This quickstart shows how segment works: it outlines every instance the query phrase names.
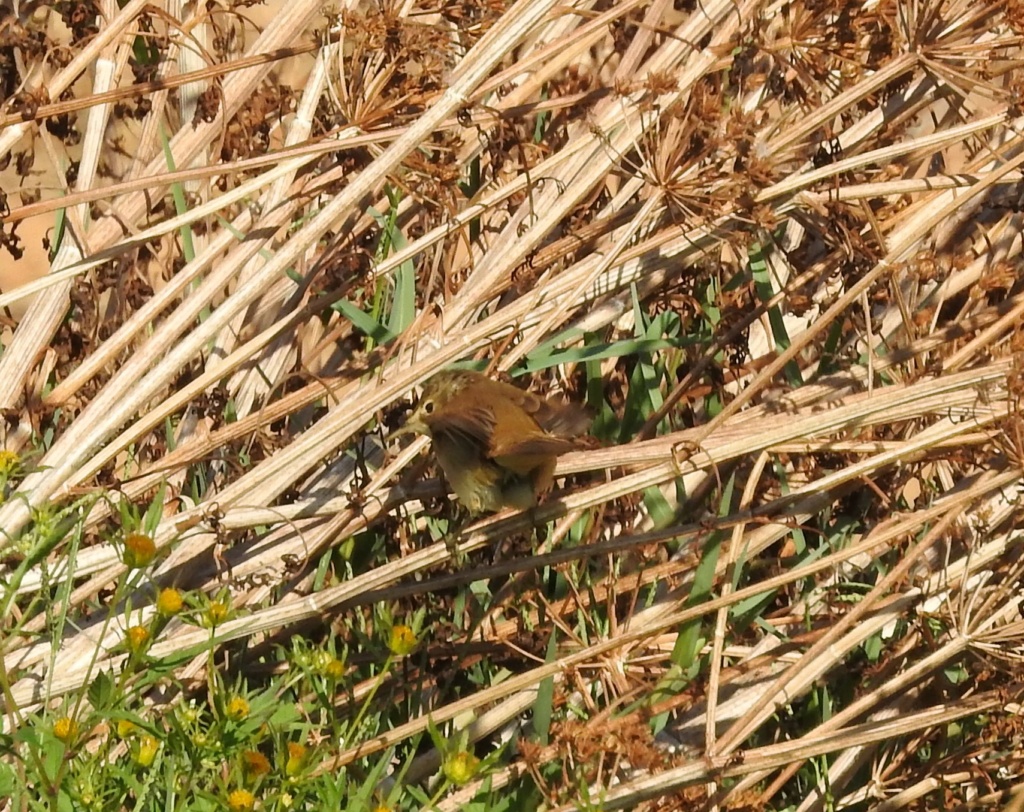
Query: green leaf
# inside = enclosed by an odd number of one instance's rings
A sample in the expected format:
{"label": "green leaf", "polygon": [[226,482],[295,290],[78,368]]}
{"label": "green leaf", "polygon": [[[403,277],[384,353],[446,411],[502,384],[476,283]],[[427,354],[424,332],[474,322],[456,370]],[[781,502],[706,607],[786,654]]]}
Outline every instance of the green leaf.
{"label": "green leaf", "polygon": [[14,796],[16,787],[18,786],[18,779],[12,766],[4,762],[0,762],[0,797],[6,797],[10,799]]}
{"label": "green leaf", "polygon": [[608,343],[588,343],[557,351],[548,348],[543,352],[534,351],[527,356],[525,365],[516,369],[512,374],[516,376],[528,374],[567,363],[581,363],[633,355],[649,356],[657,352],[698,345],[698,339],[681,338],[631,338]]}
{"label": "green leaf", "polygon": [[160,521],[163,516],[166,491],[166,482],[161,482],[153,499],[147,510],[142,523],[142,531],[152,536],[156,533]]}
{"label": "green leaf", "polygon": [[62,208],[56,211],[55,227],[54,230],[55,234],[50,246],[48,258],[51,262],[56,257],[65,236],[67,227],[66,210]]}
{"label": "green leaf", "polygon": [[671,507],[658,487],[653,486],[644,490],[643,495],[643,500],[655,528],[661,528],[666,527],[676,519],[675,512]]}
{"label": "green leaf", "polygon": [[[533,726],[538,742],[542,745],[547,745],[550,737],[550,726],[553,715],[554,695],[554,681],[552,677],[548,677],[540,681],[537,690],[537,695],[533,707]],[[549,640],[546,653],[546,662],[550,663],[557,659],[558,654],[556,642],[557,636],[557,629],[553,627]]]}
{"label": "green leaf", "polygon": [[[176,214],[181,215],[187,213],[188,207],[183,185],[179,182],[173,182],[170,186],[175,206]],[[192,236],[191,227],[186,224],[181,227],[180,231],[182,239],[182,251],[186,262],[191,262],[195,257],[195,251]],[[176,168],[173,153],[170,147],[170,141],[162,126],[160,132],[160,137],[165,160],[169,172],[175,172]]]}
{"label": "green leaf", "polygon": [[[758,298],[766,304],[776,293],[769,264],[763,247],[756,242],[750,249],[750,265]],[[769,308],[767,312],[774,342],[781,352],[792,346],[780,304]],[[799,388],[803,383],[801,372],[795,361],[791,361],[784,367],[788,383]]]}
{"label": "green leaf", "polygon": [[376,344],[382,344],[392,341],[396,336],[391,331],[347,300],[339,300],[333,304],[331,308],[350,321],[354,326],[373,340]]}
{"label": "green leaf", "polygon": [[[415,286],[416,278],[414,262],[406,260],[395,271],[393,277],[394,288],[387,320],[387,327],[392,335],[400,335],[415,319]],[[398,210],[401,197],[399,192],[390,186],[387,190],[390,206],[386,215],[369,206],[367,211],[377,222],[381,229],[381,238],[376,253],[378,262],[407,246],[407,241],[397,225]]]}
{"label": "green leaf", "polygon": [[113,703],[115,695],[115,687],[112,677],[106,672],[100,672],[94,679],[88,688],[87,695],[90,702],[95,709],[102,709],[110,707]]}

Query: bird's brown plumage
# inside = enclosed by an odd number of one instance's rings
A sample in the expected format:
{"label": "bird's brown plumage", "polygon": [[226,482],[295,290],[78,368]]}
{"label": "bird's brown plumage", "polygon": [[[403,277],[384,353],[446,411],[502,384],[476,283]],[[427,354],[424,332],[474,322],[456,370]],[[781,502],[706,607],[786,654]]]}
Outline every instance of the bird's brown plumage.
{"label": "bird's brown plumage", "polygon": [[585,433],[591,420],[582,408],[574,404],[560,404],[472,371],[452,370],[439,373],[426,382],[418,405],[401,431],[421,433],[431,437],[435,455],[455,493],[472,513],[495,511],[505,507],[524,509],[535,506],[538,495],[550,487],[557,457],[577,447],[575,438]]}

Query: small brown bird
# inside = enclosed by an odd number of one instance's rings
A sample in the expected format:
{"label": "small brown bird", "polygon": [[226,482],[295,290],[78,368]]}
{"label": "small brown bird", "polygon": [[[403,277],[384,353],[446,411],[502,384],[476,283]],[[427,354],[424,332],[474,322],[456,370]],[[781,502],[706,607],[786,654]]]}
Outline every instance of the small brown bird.
{"label": "small brown bird", "polygon": [[440,372],[426,382],[418,406],[397,434],[420,433],[431,438],[435,456],[456,495],[473,514],[497,511],[504,507],[526,509],[536,507],[538,495],[550,488],[557,457],[581,445],[573,439],[587,432],[591,420],[583,408],[571,403],[561,404],[471,371],[452,370]]}

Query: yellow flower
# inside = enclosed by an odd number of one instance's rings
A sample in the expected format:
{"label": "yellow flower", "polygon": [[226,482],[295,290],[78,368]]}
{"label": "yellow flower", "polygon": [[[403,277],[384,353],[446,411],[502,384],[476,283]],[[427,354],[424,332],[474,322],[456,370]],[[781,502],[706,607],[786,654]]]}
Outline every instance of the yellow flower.
{"label": "yellow flower", "polygon": [[474,778],[480,763],[479,759],[467,751],[459,751],[448,756],[443,763],[443,771],[447,779],[457,786],[462,786]]}
{"label": "yellow flower", "polygon": [[326,676],[330,679],[335,680],[339,679],[344,675],[345,669],[344,663],[332,655],[328,650],[321,649],[314,652],[310,659],[312,668],[317,672]]}
{"label": "yellow flower", "polygon": [[156,553],[156,545],[152,538],[144,534],[132,533],[127,536],[124,541],[125,547],[123,557],[123,563],[130,568],[142,568],[151,563]]}
{"label": "yellow flower", "polygon": [[227,800],[228,808],[234,812],[247,812],[255,808],[255,796],[249,791],[242,789],[237,789],[230,793]]}
{"label": "yellow flower", "polygon": [[0,450],[0,477],[9,477],[17,470],[20,465],[20,457],[16,452],[9,450]]}
{"label": "yellow flower", "polygon": [[150,636],[149,630],[143,626],[136,625],[128,628],[126,635],[126,642],[130,651],[134,653],[139,653],[143,651],[149,640]]}
{"label": "yellow flower", "polygon": [[344,676],[346,668],[344,662],[337,658],[331,658],[324,668],[324,673],[327,678],[334,681],[338,681]]}
{"label": "yellow flower", "polygon": [[162,615],[171,616],[178,614],[182,610],[183,604],[183,599],[181,594],[177,589],[171,588],[165,588],[159,593],[156,604],[158,612]]}
{"label": "yellow flower", "polygon": [[79,729],[77,722],[69,717],[61,717],[54,722],[53,731],[55,737],[67,745],[77,737]]}
{"label": "yellow flower", "polygon": [[260,776],[269,773],[271,769],[270,761],[261,753],[251,750],[247,750],[242,753],[242,758],[246,772],[253,776]]}
{"label": "yellow flower", "polygon": [[227,702],[226,713],[229,718],[235,721],[242,721],[248,717],[250,710],[250,703],[243,697],[234,697]]}
{"label": "yellow flower", "polygon": [[127,719],[123,719],[118,721],[116,730],[118,737],[124,739],[134,735],[138,732],[138,726],[133,722]]}
{"label": "yellow flower", "polygon": [[134,757],[135,762],[140,766],[146,768],[151,766],[159,749],[159,741],[151,735],[147,734],[140,737],[138,749]]}
{"label": "yellow flower", "polygon": [[230,610],[230,605],[225,599],[219,599],[210,602],[205,614],[205,619],[207,627],[214,627],[224,622],[228,617]]}
{"label": "yellow flower", "polygon": [[287,743],[288,757],[285,768],[286,776],[293,777],[299,774],[302,770],[304,766],[307,753],[307,749],[304,745],[294,742]]}
{"label": "yellow flower", "polygon": [[392,627],[388,643],[389,649],[392,653],[398,656],[408,655],[414,651],[418,642],[414,631],[408,626],[399,624]]}

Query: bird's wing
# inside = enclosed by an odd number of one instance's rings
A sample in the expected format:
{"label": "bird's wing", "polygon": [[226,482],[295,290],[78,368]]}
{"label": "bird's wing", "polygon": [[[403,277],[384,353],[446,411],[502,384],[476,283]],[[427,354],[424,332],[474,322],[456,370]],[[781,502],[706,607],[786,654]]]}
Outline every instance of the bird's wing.
{"label": "bird's wing", "polygon": [[495,419],[493,413],[485,407],[477,407],[456,412],[446,409],[431,417],[427,421],[433,436],[445,435],[453,441],[473,444],[485,452],[489,448],[491,436],[495,426]]}
{"label": "bird's wing", "polygon": [[560,403],[512,387],[518,394],[517,403],[533,418],[544,432],[566,439],[581,435],[587,432],[592,421],[592,417],[585,408],[572,402]]}
{"label": "bird's wing", "polygon": [[[537,410],[523,407],[535,404],[507,399],[497,403],[496,423],[501,430],[490,436],[489,455],[502,465],[509,465],[508,460],[514,460],[510,467],[517,471],[523,467],[532,467],[573,449],[576,445],[572,439],[547,432],[537,419]],[[540,401],[534,396],[527,394],[527,401]]]}
{"label": "bird's wing", "polygon": [[540,456],[547,457],[561,455],[575,448],[576,444],[572,440],[548,435],[534,434],[533,436],[513,440],[500,444],[492,443],[489,450],[489,455],[501,463],[501,458],[510,456],[529,457]]}

